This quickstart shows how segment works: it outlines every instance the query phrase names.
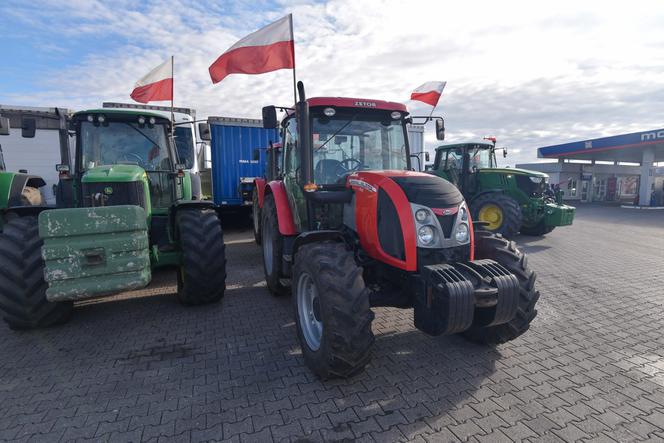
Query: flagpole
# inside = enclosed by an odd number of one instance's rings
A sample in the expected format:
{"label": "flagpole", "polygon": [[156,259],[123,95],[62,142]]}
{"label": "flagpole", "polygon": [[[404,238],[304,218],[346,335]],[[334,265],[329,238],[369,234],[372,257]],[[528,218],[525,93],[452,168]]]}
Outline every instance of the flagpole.
{"label": "flagpole", "polygon": [[174,137],[174,128],[175,124],[174,117],[174,57],[172,54],[171,59],[172,64],[171,75],[171,137]]}
{"label": "flagpole", "polygon": [[292,40],[292,47],[293,67],[292,71],[293,77],[293,88],[294,102],[294,106],[297,102],[296,74],[295,53],[294,37],[293,26],[293,18],[292,13],[289,14],[289,18],[290,32]]}

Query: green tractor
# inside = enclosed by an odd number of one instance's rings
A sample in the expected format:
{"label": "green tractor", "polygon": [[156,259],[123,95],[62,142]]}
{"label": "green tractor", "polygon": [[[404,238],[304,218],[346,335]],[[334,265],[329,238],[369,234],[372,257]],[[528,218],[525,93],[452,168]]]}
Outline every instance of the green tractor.
{"label": "green tractor", "polygon": [[[495,138],[491,137],[481,142],[447,144],[437,147],[433,167],[428,171],[454,183],[461,191],[469,203],[473,219],[484,223],[485,229],[511,238],[519,232],[528,235],[540,236],[551,232],[556,227],[572,224],[576,208],[562,203],[562,192],[552,192],[549,188],[548,175],[540,172],[515,168],[497,168]],[[506,149],[502,153],[506,157]]]}
{"label": "green tractor", "polygon": [[3,215],[6,221],[0,239],[0,306],[4,319],[12,329],[29,329],[61,323],[69,318],[75,301],[106,296],[144,287],[150,282],[152,269],[165,266],[177,267],[177,298],[184,305],[199,305],[219,301],[225,292],[225,249],[221,224],[214,205],[208,202],[183,199],[185,176],[182,165],[178,163],[168,118],[146,111],[100,109],[74,113],[69,122],[69,129],[76,137],[74,169],[69,163],[68,155],[63,155],[63,163],[56,166],[60,176],[57,207],[19,206],[6,208]]}
{"label": "green tractor", "polygon": [[[43,205],[44,201],[41,193],[40,188],[46,185],[45,181],[40,177],[23,172],[8,172],[7,170],[1,144],[0,147],[0,233],[2,232],[5,221],[4,213],[9,207],[28,206],[38,206]],[[0,117],[0,135],[9,135],[9,119],[5,117]]]}

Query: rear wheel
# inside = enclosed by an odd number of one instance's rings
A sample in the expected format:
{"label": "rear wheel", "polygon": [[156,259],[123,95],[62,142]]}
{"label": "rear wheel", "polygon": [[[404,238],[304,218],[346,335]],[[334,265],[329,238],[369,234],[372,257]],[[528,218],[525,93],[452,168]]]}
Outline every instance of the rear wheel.
{"label": "rear wheel", "polygon": [[272,295],[278,296],[287,295],[290,289],[281,282],[282,274],[283,238],[279,232],[276,208],[274,198],[271,194],[265,196],[263,208],[261,212],[261,234],[264,269],[267,286]]}
{"label": "rear wheel", "polygon": [[180,302],[185,305],[198,305],[216,302],[222,298],[225,290],[226,270],[225,248],[220,220],[214,210],[182,209],[177,214],[176,219],[182,253],[182,262],[177,275],[178,287],[177,295]]}
{"label": "rear wheel", "polygon": [[523,234],[531,236],[542,236],[551,232],[556,228],[553,226],[546,226],[543,218],[540,222],[535,225],[530,227],[524,226],[521,227],[520,232]]}
{"label": "rear wheel", "polygon": [[256,187],[255,187],[252,194],[252,216],[254,235],[255,240],[256,244],[261,245],[261,211],[259,206],[258,195],[258,191]]}
{"label": "rear wheel", "polygon": [[530,324],[537,314],[535,307],[540,295],[535,286],[536,278],[536,273],[528,267],[527,256],[518,249],[515,242],[507,240],[501,236],[479,229],[474,232],[475,246],[475,259],[492,259],[499,263],[518,278],[519,286],[519,298],[517,312],[514,318],[506,323],[488,327],[474,326],[461,334],[471,341],[484,344],[498,344],[513,340],[524,333],[529,329]]}
{"label": "rear wheel", "polygon": [[353,253],[340,243],[317,243],[302,246],[296,254],[293,275],[293,299],[298,336],[306,365],[321,379],[341,377],[349,377],[361,371],[370,360],[370,350],[374,340],[371,325],[374,315],[370,308],[368,294],[363,281],[362,270],[355,262]]}
{"label": "rear wheel", "polygon": [[518,233],[522,223],[522,214],[519,206],[517,202],[509,196],[498,193],[490,193],[481,195],[471,202],[471,211],[474,219],[485,223],[483,228],[494,233],[499,233],[506,237],[513,237]]}
{"label": "rear wheel", "polygon": [[47,284],[44,279],[44,262],[41,255],[41,250],[43,242],[39,236],[37,216],[9,218],[0,235],[0,306],[5,322],[13,329],[34,329],[64,323],[70,318],[73,307],[73,302],[49,302],[46,297]]}

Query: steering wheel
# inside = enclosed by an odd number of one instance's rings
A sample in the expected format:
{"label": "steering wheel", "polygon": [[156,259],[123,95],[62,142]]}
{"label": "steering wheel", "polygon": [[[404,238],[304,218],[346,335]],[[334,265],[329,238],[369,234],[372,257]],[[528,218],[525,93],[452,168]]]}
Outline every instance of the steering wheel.
{"label": "steering wheel", "polygon": [[130,158],[128,157],[132,156],[136,159],[136,163],[137,165],[141,165],[143,163],[143,159],[138,155],[134,153],[128,152],[123,152],[125,153],[121,154],[121,158],[126,160],[127,162],[131,162]]}
{"label": "steering wheel", "polygon": [[350,172],[356,171],[360,169],[362,165],[362,162],[356,159],[352,158],[348,158],[339,162],[336,168],[336,174],[341,177]]}

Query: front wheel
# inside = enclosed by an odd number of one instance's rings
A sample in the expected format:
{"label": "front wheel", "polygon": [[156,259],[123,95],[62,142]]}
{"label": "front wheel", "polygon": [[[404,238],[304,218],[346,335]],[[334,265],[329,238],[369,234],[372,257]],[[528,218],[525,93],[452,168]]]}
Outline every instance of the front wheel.
{"label": "front wheel", "polygon": [[485,344],[499,344],[513,340],[527,331],[537,314],[535,307],[540,295],[535,286],[536,278],[536,273],[529,268],[526,255],[519,250],[514,242],[482,229],[474,231],[475,247],[475,259],[490,259],[496,261],[517,277],[519,284],[519,295],[517,312],[514,318],[506,323],[489,327],[473,326],[461,334],[466,338],[474,342]]}
{"label": "front wheel", "polygon": [[177,295],[180,302],[185,305],[201,305],[219,301],[224,296],[226,275],[226,267],[225,248],[220,220],[214,210],[182,209],[177,213],[176,222],[181,249],[182,258],[177,277],[178,289]]}
{"label": "front wheel", "polygon": [[516,235],[520,230],[522,222],[522,212],[517,202],[512,198],[504,194],[498,193],[487,193],[479,196],[471,202],[471,211],[473,219],[484,223],[483,228],[494,233],[510,238]]}
{"label": "front wheel", "polygon": [[46,297],[47,284],[44,279],[44,263],[41,253],[43,242],[39,235],[37,217],[11,217],[4,226],[3,231],[0,235],[0,307],[5,321],[11,329],[32,329],[46,327],[67,322],[71,315],[73,307],[73,302],[49,302]]}
{"label": "front wheel", "polygon": [[315,243],[302,246],[296,253],[293,274],[293,300],[298,336],[305,362],[312,372],[322,379],[349,377],[361,371],[370,360],[370,350],[374,341],[371,325],[374,315],[370,308],[369,299],[362,275],[362,269],[355,262],[353,253],[340,243]]}

